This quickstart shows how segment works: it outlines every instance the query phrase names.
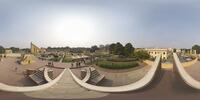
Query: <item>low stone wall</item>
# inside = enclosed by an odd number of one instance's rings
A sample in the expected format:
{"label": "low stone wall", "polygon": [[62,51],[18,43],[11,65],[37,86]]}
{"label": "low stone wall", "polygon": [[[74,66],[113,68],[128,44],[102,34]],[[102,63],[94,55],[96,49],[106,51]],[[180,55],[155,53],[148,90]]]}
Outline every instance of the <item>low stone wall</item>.
{"label": "low stone wall", "polygon": [[49,68],[45,67],[44,70],[44,77],[47,82],[51,82],[53,80],[49,77],[48,72]]}
{"label": "low stone wall", "polygon": [[5,54],[6,57],[21,57],[21,53],[13,53],[11,54]]}
{"label": "low stone wall", "polygon": [[86,75],[82,80],[83,82],[87,82],[90,78],[91,74],[91,70],[92,69],[88,68],[86,70]]}
{"label": "low stone wall", "polygon": [[0,91],[15,92],[30,92],[43,90],[49,88],[58,82],[61,78],[66,70],[65,68],[62,73],[55,79],[50,82],[47,83],[42,85],[36,86],[28,86],[24,87],[12,86],[1,83],[0,84]]}
{"label": "low stone wall", "polygon": [[[198,59],[197,58],[194,60],[190,61],[181,63],[183,67],[189,67],[197,62]],[[162,68],[168,68],[166,69],[173,68],[173,64],[171,63],[162,63]],[[153,63],[153,61],[147,60],[143,61],[149,65],[152,65]]]}
{"label": "low stone wall", "polygon": [[182,79],[182,82],[183,80],[186,84],[195,89],[200,89],[200,82],[199,82],[193,78],[187,73],[183,67],[183,65],[181,64],[179,59],[176,53],[173,53],[173,61],[174,59],[173,64],[173,71],[175,74],[176,75],[180,78]]}
{"label": "low stone wall", "polygon": [[161,56],[158,56],[155,61],[151,68],[143,78],[138,81],[128,85],[113,87],[109,87],[97,86],[86,83],[81,80],[75,76],[71,70],[69,68],[68,70],[70,71],[71,75],[72,76],[74,81],[76,82],[81,86],[87,89],[100,92],[109,92],[107,93],[111,92],[109,93],[116,92],[124,92],[133,91],[143,88],[151,83],[154,79],[156,75],[160,72],[161,66]]}

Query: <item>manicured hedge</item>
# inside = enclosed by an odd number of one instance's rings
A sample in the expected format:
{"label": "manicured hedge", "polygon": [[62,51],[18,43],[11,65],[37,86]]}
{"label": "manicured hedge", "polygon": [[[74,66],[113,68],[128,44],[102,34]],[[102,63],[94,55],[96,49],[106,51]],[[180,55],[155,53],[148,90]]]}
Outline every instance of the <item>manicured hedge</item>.
{"label": "manicured hedge", "polygon": [[56,61],[54,62],[60,61],[61,57],[55,57],[49,60],[52,61]]}
{"label": "manicured hedge", "polygon": [[99,61],[98,60],[97,65],[104,68],[113,69],[124,69],[131,68],[135,67],[139,65],[136,61],[126,62],[117,62],[107,61],[103,60],[105,61]]}
{"label": "manicured hedge", "polygon": [[127,62],[136,61],[138,59],[134,58],[108,58],[107,61],[118,62]]}
{"label": "manicured hedge", "polygon": [[72,58],[66,57],[63,59],[63,62],[72,62]]}

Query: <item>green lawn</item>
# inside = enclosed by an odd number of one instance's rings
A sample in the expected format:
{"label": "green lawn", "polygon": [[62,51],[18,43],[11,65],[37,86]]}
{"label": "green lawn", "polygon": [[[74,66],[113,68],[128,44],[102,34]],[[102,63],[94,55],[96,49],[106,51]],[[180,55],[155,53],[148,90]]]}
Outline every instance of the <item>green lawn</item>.
{"label": "green lawn", "polygon": [[72,56],[70,55],[65,55],[64,60],[63,58],[63,62],[72,62]]}
{"label": "green lawn", "polygon": [[116,62],[104,60],[105,61],[99,61],[98,60],[97,65],[104,68],[113,69],[124,69],[136,67],[139,65],[137,61],[123,62]]}

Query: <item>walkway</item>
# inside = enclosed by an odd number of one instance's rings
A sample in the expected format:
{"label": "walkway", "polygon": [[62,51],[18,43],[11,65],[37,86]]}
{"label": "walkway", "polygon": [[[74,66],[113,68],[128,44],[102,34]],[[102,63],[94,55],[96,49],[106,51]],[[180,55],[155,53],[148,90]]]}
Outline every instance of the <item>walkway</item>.
{"label": "walkway", "polygon": [[[200,91],[197,91],[185,85],[182,81],[175,77],[171,69],[167,70],[168,69],[162,69],[161,76],[156,78],[150,86],[138,91],[132,92],[123,93],[119,93],[111,94],[106,96],[106,94],[100,94],[102,98],[96,98],[95,100],[139,100],[183,100],[199,100],[200,96]],[[76,91],[72,89],[73,87],[69,88],[66,84],[65,86],[67,87],[59,87],[59,88],[63,88],[63,91],[61,91],[57,93],[51,89],[47,89],[52,91],[52,93],[51,93],[48,91],[47,90],[39,93],[26,93],[26,95],[34,97],[39,97],[43,96],[44,99],[45,97],[45,96],[49,98],[58,98],[53,100],[65,100],[58,94],[62,93],[63,94],[64,92],[69,93],[66,91]],[[41,99],[36,99],[29,97],[23,95],[18,93],[10,93],[0,92],[1,99],[6,98],[6,100],[43,100]],[[86,98],[86,95],[81,95],[76,92],[74,92],[73,96],[77,96],[77,98]],[[72,98],[72,94],[68,95],[69,94],[65,94],[64,98],[68,99]],[[88,92],[85,94],[94,93],[92,92]],[[67,77],[67,74],[69,75],[69,73],[64,75]],[[57,88],[55,88],[53,89],[58,89],[58,86]],[[91,94],[92,96],[95,94]],[[60,84],[63,82],[59,83]],[[43,93],[46,92],[48,93]],[[52,97],[55,96],[57,97]],[[9,94],[9,98],[8,96]]]}
{"label": "walkway", "polygon": [[197,62],[189,67],[185,68],[188,73],[195,79],[199,81],[200,81],[200,61],[197,61]]}
{"label": "walkway", "polygon": [[[102,99],[101,100],[122,100],[122,99],[127,100],[164,100],[199,100],[200,96],[200,91],[197,91],[193,89],[186,85],[185,84],[182,80],[180,80],[174,76],[174,74],[170,68],[170,70],[166,69],[162,69],[162,72],[160,77],[157,77],[155,81],[149,86],[148,87],[138,91],[134,92],[123,93],[117,94],[112,94],[106,97],[100,98]],[[95,100],[100,100],[99,98]]]}
{"label": "walkway", "polygon": [[80,99],[89,98],[96,98],[103,97],[109,94],[105,93],[101,93],[93,91],[89,91],[81,87],[76,83],[73,80],[68,70],[67,69],[60,81],[54,86],[48,89],[41,91],[35,92],[25,93],[25,95],[35,98],[46,98],[63,99],[78,99],[82,98]]}

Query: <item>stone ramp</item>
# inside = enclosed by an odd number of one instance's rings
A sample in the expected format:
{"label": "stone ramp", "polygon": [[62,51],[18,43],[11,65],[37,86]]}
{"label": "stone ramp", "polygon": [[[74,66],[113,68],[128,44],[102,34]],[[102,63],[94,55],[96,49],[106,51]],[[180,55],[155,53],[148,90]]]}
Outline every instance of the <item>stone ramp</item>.
{"label": "stone ramp", "polygon": [[70,74],[69,70],[66,70],[63,76],[60,80],[60,81],[50,88],[45,90],[34,92],[23,93],[26,94],[24,95],[35,98],[40,98],[63,99],[83,99],[94,98],[98,98],[103,97],[108,95],[108,93],[103,93],[92,91],[90,91],[86,89],[79,86],[73,79]]}

